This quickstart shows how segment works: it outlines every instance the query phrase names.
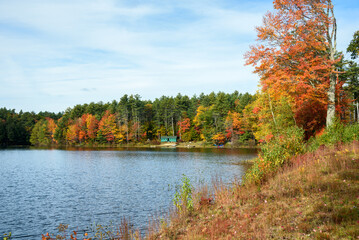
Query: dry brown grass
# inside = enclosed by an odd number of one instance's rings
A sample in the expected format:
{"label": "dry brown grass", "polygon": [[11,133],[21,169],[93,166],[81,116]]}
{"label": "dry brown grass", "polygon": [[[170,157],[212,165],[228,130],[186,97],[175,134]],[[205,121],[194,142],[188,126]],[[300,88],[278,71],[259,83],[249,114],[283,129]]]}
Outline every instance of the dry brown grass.
{"label": "dry brown grass", "polygon": [[192,213],[176,214],[171,216],[171,225],[162,225],[159,232],[152,232],[147,238],[152,239],[359,239],[359,142],[348,145],[337,145],[332,148],[320,147],[317,151],[298,156],[292,159],[289,165],[285,167],[276,175],[260,186],[252,185],[235,185],[229,189],[218,183],[214,187],[214,197],[215,201],[211,200],[207,189],[203,189],[196,194],[195,209]]}

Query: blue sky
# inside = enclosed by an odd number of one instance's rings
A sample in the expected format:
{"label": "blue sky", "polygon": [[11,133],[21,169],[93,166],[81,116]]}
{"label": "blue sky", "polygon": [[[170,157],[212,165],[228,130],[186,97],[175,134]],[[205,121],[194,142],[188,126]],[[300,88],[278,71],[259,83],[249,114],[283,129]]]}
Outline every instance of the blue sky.
{"label": "blue sky", "polygon": [[[254,27],[261,24],[263,15],[272,8],[272,0],[212,0],[150,0],[146,1],[132,0],[123,1],[107,0],[53,0],[49,1],[37,0],[0,0],[0,107],[29,111],[62,111],[77,104],[117,100],[125,94],[140,94],[143,99],[154,99],[163,95],[174,96],[178,93],[189,95],[222,91],[227,92],[234,91],[256,93],[259,78],[252,73],[252,68],[244,65],[243,55],[255,41],[256,37]],[[354,32],[359,29],[359,0],[334,0],[336,14],[338,25],[338,50],[344,51],[351,39]]]}

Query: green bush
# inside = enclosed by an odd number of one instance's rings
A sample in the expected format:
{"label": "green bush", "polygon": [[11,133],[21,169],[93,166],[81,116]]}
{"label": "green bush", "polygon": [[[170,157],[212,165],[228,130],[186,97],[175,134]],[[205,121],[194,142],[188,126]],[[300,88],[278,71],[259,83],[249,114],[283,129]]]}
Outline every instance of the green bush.
{"label": "green bush", "polygon": [[248,131],[239,136],[239,142],[243,143],[249,140],[254,138],[253,134],[251,134],[253,133]]}
{"label": "green bush", "polygon": [[12,236],[11,232],[4,234],[3,240],[10,240],[11,238],[11,234]]}
{"label": "green bush", "polygon": [[190,212],[193,210],[193,206],[192,191],[193,187],[190,182],[189,178],[184,174],[181,180],[182,182],[182,186],[178,186],[176,192],[174,196],[173,202],[176,208],[176,209],[179,213],[183,213],[186,211]]}
{"label": "green bush", "polygon": [[318,146],[325,145],[333,145],[340,142],[343,143],[348,143],[358,139],[359,137],[359,123],[354,124],[352,125],[348,125],[346,126],[338,120],[336,120],[333,125],[328,128],[324,131],[322,135],[311,138],[308,142],[308,150],[310,151],[314,151],[320,147]]}
{"label": "green bush", "polygon": [[304,152],[304,130],[298,127],[294,126],[286,129],[282,132],[271,138],[269,142],[263,144],[259,156],[255,161],[253,165],[249,170],[245,176],[245,182],[249,182],[260,183],[265,180],[267,176],[274,173],[288,161],[292,157],[296,155]]}
{"label": "green bush", "polygon": [[339,143],[348,143],[359,139],[359,123],[346,126],[337,119],[332,126],[328,128],[320,135],[312,138],[305,145],[303,140],[304,132],[300,127],[290,127],[273,137],[266,143],[261,146],[261,151],[258,157],[254,162],[253,166],[247,173],[244,178],[245,182],[253,182],[258,184],[265,180],[266,177],[274,173],[292,157],[298,154],[300,154],[306,151],[314,151],[322,145],[333,145]]}

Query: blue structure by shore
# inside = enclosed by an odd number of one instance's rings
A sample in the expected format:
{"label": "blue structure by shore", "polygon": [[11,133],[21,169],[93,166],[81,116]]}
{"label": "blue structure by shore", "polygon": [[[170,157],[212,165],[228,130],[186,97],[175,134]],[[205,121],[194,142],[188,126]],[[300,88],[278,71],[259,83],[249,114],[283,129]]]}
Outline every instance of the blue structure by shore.
{"label": "blue structure by shore", "polygon": [[177,141],[177,136],[161,136],[161,143],[165,143],[167,142],[172,143],[176,143]]}

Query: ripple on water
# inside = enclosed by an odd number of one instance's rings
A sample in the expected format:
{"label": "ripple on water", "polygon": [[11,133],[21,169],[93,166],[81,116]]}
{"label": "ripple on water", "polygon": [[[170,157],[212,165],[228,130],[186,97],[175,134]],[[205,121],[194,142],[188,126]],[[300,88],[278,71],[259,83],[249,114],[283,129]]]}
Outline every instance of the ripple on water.
{"label": "ripple on water", "polygon": [[183,174],[187,175],[193,183],[203,182],[211,183],[211,179],[221,175],[224,182],[229,182],[235,177],[239,179],[245,171],[246,167],[237,163],[252,158],[256,156],[256,150],[245,150],[205,149],[149,149],[114,151],[78,151],[22,149],[0,150],[0,200],[1,204],[0,213],[0,234],[11,231],[15,239],[37,239],[42,233],[51,232],[55,233],[57,226],[61,223],[69,224],[71,227],[83,230],[95,223],[107,224],[111,222],[115,224],[120,222],[123,217],[129,218],[136,228],[146,230],[150,219],[154,215],[160,215],[166,212],[172,204],[171,200],[175,190],[174,186],[178,185]]}

